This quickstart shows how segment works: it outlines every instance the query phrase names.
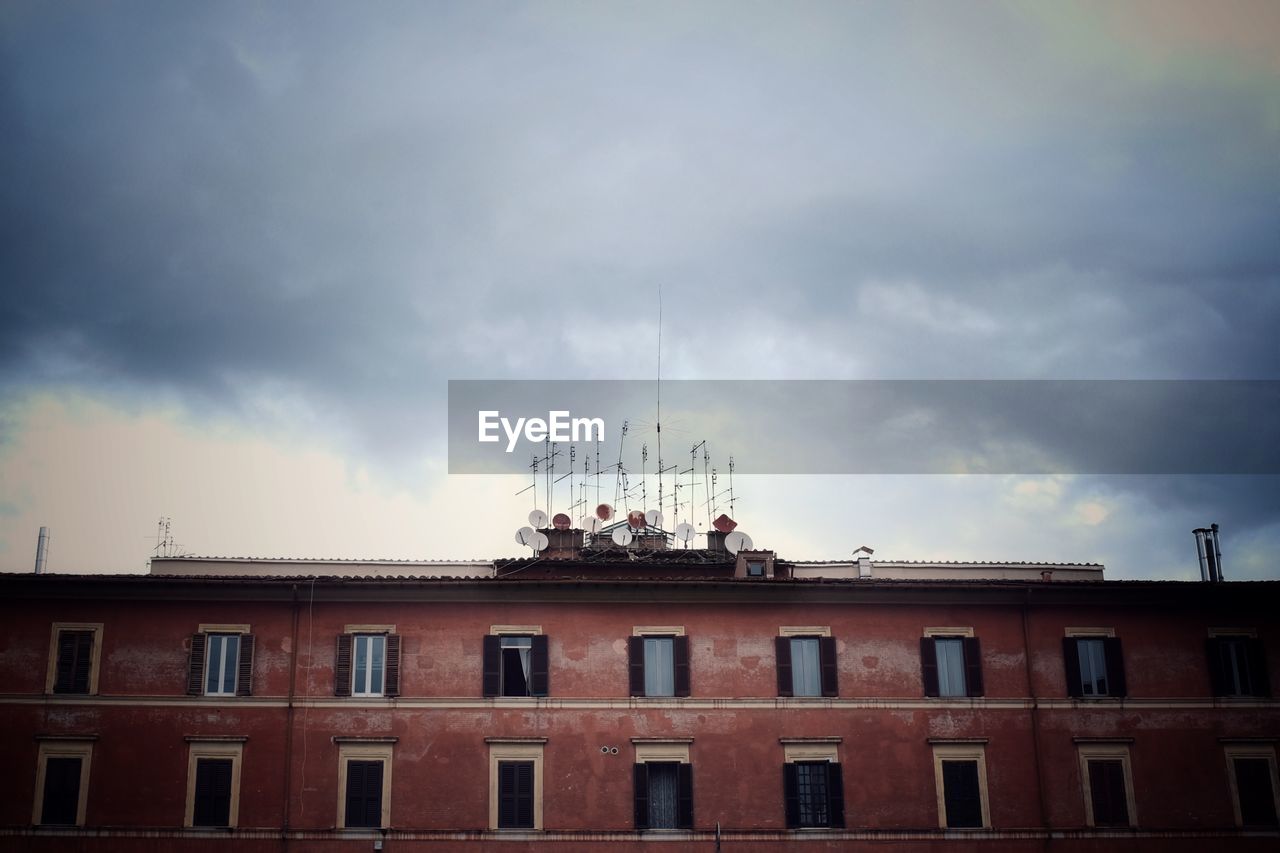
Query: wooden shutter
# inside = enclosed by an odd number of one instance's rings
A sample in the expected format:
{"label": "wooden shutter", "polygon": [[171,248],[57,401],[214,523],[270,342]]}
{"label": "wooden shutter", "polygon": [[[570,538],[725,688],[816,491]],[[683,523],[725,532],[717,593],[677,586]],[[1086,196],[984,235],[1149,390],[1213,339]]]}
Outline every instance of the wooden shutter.
{"label": "wooden shutter", "polygon": [[347,765],[347,781],[345,826],[350,827],[376,828],[381,826],[382,818],[382,802],[383,762],[376,760],[370,761],[348,760]]}
{"label": "wooden shutter", "polygon": [[45,781],[41,814],[41,823],[47,825],[60,825],[73,826],[77,823],[82,760],[78,757],[47,757],[45,769]]}
{"label": "wooden shutter", "polygon": [[75,665],[76,641],[76,632],[64,630],[57,633],[57,652],[55,681],[53,689],[55,693],[61,693],[72,692],[73,684],[73,673]]}
{"label": "wooden shutter", "polygon": [[1118,759],[1088,760],[1088,768],[1093,815],[1095,826],[1129,826],[1129,821],[1123,763]]}
{"label": "wooden shutter", "polygon": [[842,768],[840,763],[831,761],[828,765],[828,813],[830,820],[829,826],[833,828],[845,828],[845,823]]}
{"label": "wooden shutter", "polygon": [[400,696],[402,645],[402,637],[397,634],[388,634],[386,638],[385,655],[385,674],[384,695],[390,697]]}
{"label": "wooden shutter", "polygon": [[677,829],[693,829],[693,798],[692,765],[686,762],[681,762],[676,765],[677,785]]}
{"label": "wooden shutter", "polygon": [[482,695],[486,697],[495,697],[501,695],[501,637],[496,635],[487,635],[483,638],[482,671]]}
{"label": "wooden shutter", "polygon": [[1264,646],[1260,639],[1253,637],[1247,637],[1244,641],[1248,666],[1248,670],[1252,688],[1251,694],[1258,697],[1271,697],[1271,686]]}
{"label": "wooden shutter", "polygon": [[633,768],[634,790],[634,821],[636,830],[643,830],[649,827],[649,800],[648,769],[645,763],[636,763]]}
{"label": "wooden shutter", "polygon": [[531,648],[530,694],[534,696],[547,696],[549,692],[549,664],[548,637],[544,635],[534,635],[532,639]]}
{"label": "wooden shutter", "polygon": [[784,786],[784,805],[785,819],[787,828],[798,828],[800,824],[798,766],[794,763],[788,762],[783,764]]}
{"label": "wooden shutter", "polygon": [[197,633],[192,636],[189,656],[186,691],[188,695],[202,695],[204,691],[204,674],[207,644],[207,633]]}
{"label": "wooden shutter", "polygon": [[981,802],[981,794],[976,761],[968,760],[942,761],[947,828],[983,827]]}
{"label": "wooden shutter", "polygon": [[1206,640],[1207,657],[1213,696],[1223,696],[1230,695],[1230,687],[1226,679],[1224,655],[1226,647],[1221,638],[1211,637]]}
{"label": "wooden shutter", "polygon": [[980,697],[984,695],[984,687],[981,648],[979,639],[975,637],[964,637],[963,642],[963,649],[965,668],[966,695],[970,697]]}
{"label": "wooden shutter", "polygon": [[227,827],[230,822],[231,787],[233,763],[231,759],[197,759],[196,782],[193,804],[193,826]]}
{"label": "wooden shutter", "polygon": [[631,696],[645,696],[644,643],[644,637],[634,636],[628,640],[629,664],[629,691]]}
{"label": "wooden shutter", "polygon": [[1103,641],[1108,683],[1108,696],[1123,697],[1127,696],[1127,688],[1121,642],[1119,638],[1113,637],[1103,637]]}
{"label": "wooden shutter", "polygon": [[933,637],[922,637],[920,641],[920,654],[924,695],[928,697],[938,697],[940,693],[939,677],[937,659],[936,644]]}
{"label": "wooden shutter", "polygon": [[351,634],[344,633],[337,635],[334,673],[335,677],[334,696],[350,696],[352,685],[352,650],[353,638]]}
{"label": "wooden shutter", "polygon": [[687,636],[676,636],[672,638],[673,648],[674,678],[674,695],[678,697],[690,697],[690,677],[689,644]]}
{"label": "wooden shutter", "polygon": [[76,654],[72,680],[72,692],[87,695],[90,691],[90,685],[93,654],[94,631],[77,631],[76,636]]}
{"label": "wooden shutter", "polygon": [[533,811],[534,789],[534,763],[530,761],[523,761],[515,763],[515,799],[516,803],[515,820],[515,826],[522,828],[533,828],[535,823]]}
{"label": "wooden shutter", "polygon": [[517,793],[516,762],[499,762],[498,769],[498,796],[499,800],[498,815],[498,828],[513,828],[517,826],[516,815],[518,810],[517,805]]}
{"label": "wooden shutter", "polygon": [[1064,663],[1067,686],[1067,696],[1078,698],[1083,697],[1083,691],[1079,655],[1079,644],[1077,638],[1071,637],[1065,637],[1063,641]]}
{"label": "wooden shutter", "polygon": [[782,697],[789,697],[793,695],[793,686],[791,648],[791,637],[775,637],[777,679],[778,695]]}
{"label": "wooden shutter", "polygon": [[1242,824],[1247,827],[1260,826],[1276,827],[1278,822],[1270,769],[1270,763],[1266,757],[1240,757],[1233,760]]}
{"label": "wooden shutter", "polygon": [[819,642],[821,681],[821,692],[824,697],[835,697],[839,695],[838,686],[837,647],[835,637],[820,637]]}
{"label": "wooden shutter", "polygon": [[252,678],[255,648],[255,637],[251,634],[240,634],[239,639],[239,651],[237,669],[236,696],[252,696]]}

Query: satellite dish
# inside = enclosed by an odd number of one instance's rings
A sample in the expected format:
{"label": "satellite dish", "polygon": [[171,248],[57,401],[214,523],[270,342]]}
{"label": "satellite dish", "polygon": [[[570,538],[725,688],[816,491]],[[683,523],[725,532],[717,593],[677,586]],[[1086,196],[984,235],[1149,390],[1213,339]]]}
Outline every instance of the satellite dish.
{"label": "satellite dish", "polygon": [[522,546],[532,546],[536,532],[532,527],[525,526],[518,529],[515,535],[515,541]]}
{"label": "satellite dish", "polygon": [[548,521],[548,517],[546,513],[540,510],[535,509],[529,514],[528,518],[529,524],[535,528],[542,528],[546,527]]}
{"label": "satellite dish", "polygon": [[599,532],[602,526],[601,520],[593,516],[585,516],[581,521],[581,526],[583,530],[589,533],[595,533]]}
{"label": "satellite dish", "polygon": [[557,530],[566,530],[570,529],[572,523],[570,518],[567,514],[561,513],[557,513],[552,519],[552,525]]}
{"label": "satellite dish", "polygon": [[725,536],[725,547],[730,553],[735,554],[743,550],[751,550],[753,544],[751,539],[747,534],[740,532],[732,532]]}
{"label": "satellite dish", "polygon": [[614,516],[614,510],[612,506],[606,503],[602,503],[596,507],[595,513],[597,518],[602,521],[608,521]]}
{"label": "satellite dish", "polygon": [[645,518],[649,526],[654,527],[660,527],[663,519],[661,512],[654,510],[650,510],[645,513]]}
{"label": "satellite dish", "polygon": [[631,531],[624,527],[617,527],[612,532],[611,537],[613,542],[620,547],[626,547],[632,542],[633,538]]}
{"label": "satellite dish", "polygon": [[693,539],[695,535],[695,529],[692,524],[686,523],[681,523],[676,526],[674,533],[677,540],[687,543]]}
{"label": "satellite dish", "polygon": [[628,513],[627,522],[632,529],[639,530],[643,529],[646,525],[646,518],[645,513],[639,510],[633,510]]}
{"label": "satellite dish", "polygon": [[722,514],[712,522],[714,529],[725,534],[731,533],[737,527],[737,523],[730,518],[726,514]]}
{"label": "satellite dish", "polygon": [[548,536],[544,533],[536,531],[533,538],[532,547],[539,552],[546,550],[550,544]]}

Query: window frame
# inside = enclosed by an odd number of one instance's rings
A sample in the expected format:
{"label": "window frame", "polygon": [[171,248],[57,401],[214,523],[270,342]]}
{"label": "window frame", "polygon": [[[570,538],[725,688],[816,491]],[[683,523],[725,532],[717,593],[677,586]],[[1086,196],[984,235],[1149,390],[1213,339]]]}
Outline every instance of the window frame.
{"label": "window frame", "polygon": [[[671,833],[688,832],[694,829],[694,814],[691,751],[692,738],[631,738],[635,759],[632,766],[633,786],[633,827],[638,832]],[[650,827],[651,811],[647,813],[642,826],[637,818],[639,791],[635,789],[639,775],[638,766],[650,764],[676,764],[676,827]],[[681,792],[682,777],[686,778],[689,789],[687,826],[682,826]],[[645,776],[645,802],[648,809],[651,801],[648,785],[648,772],[646,767]]]}
{"label": "window frame", "polygon": [[[1280,772],[1278,772],[1276,749],[1274,742],[1241,741],[1233,742],[1224,742],[1224,752],[1235,825],[1240,828],[1264,828],[1273,829],[1280,824]],[[1273,800],[1278,820],[1278,824],[1245,824],[1243,820],[1238,779],[1235,764],[1235,759],[1262,759],[1267,761],[1270,773]]]}
{"label": "window frame", "polygon": [[[947,700],[985,697],[985,683],[981,645],[972,626],[945,626],[941,627],[927,627],[923,629],[920,648],[923,689],[925,697]],[[938,640],[959,640],[961,659],[960,661],[963,691],[959,693],[942,693],[942,669],[938,661]]]}
{"label": "window frame", "polygon": [[[489,794],[488,827],[490,831],[513,832],[540,832],[543,828],[543,806],[544,802],[543,769],[546,738],[485,738],[489,748]],[[533,827],[500,827],[499,822],[500,773],[499,765],[506,762],[533,762]]]}
{"label": "window frame", "polygon": [[[1211,688],[1214,698],[1237,699],[1260,699],[1271,698],[1272,692],[1265,648],[1259,639],[1255,628],[1229,628],[1209,628],[1206,643]],[[1226,674],[1222,669],[1222,645],[1227,642],[1237,643],[1243,659],[1236,662],[1237,671],[1243,663],[1244,674],[1249,680],[1249,691],[1240,690],[1233,692],[1226,690]]]}
{"label": "window frame", "polygon": [[[488,635],[484,638],[482,652],[482,695],[486,698],[493,698],[521,700],[544,698],[549,695],[549,640],[541,625],[492,625]],[[529,639],[530,670],[526,680],[526,694],[506,694],[505,689],[505,658],[503,642],[508,639]]]}
{"label": "window frame", "polygon": [[62,631],[89,631],[93,633],[87,692],[59,692],[55,694],[61,697],[72,696],[98,695],[100,662],[104,623],[76,622],[52,622],[51,637],[45,689],[46,694],[54,695],[57,678],[59,636]]}
{"label": "window frame", "polygon": [[[833,636],[830,626],[780,626],[775,641],[775,669],[777,673],[778,696],[805,700],[839,697],[839,651],[837,642]],[[818,643],[817,674],[818,692],[814,694],[796,694],[795,654],[793,640],[817,639]]]}
{"label": "window frame", "polygon": [[[204,685],[203,695],[222,697],[237,695],[239,687],[239,670],[240,646],[243,634],[227,632],[212,632],[206,634]],[[222,689],[225,673],[227,639],[233,637],[237,639],[233,668],[233,680],[231,690],[227,691]],[[221,651],[218,668],[219,674],[218,681],[219,690],[209,690],[210,670],[213,665],[212,645],[215,638],[219,640]]]}
{"label": "window frame", "polygon": [[[1091,828],[1108,829],[1119,829],[1138,827],[1138,820],[1134,790],[1131,756],[1131,740],[1100,739],[1096,740],[1077,738],[1078,768],[1081,778],[1081,784],[1084,803],[1086,825]],[[1123,771],[1128,824],[1123,826],[1106,824],[1100,826],[1096,823],[1089,766],[1090,760],[1107,761],[1120,760]]]}
{"label": "window frame", "polygon": [[[1068,697],[1081,701],[1122,700],[1128,697],[1127,676],[1125,671],[1123,647],[1113,627],[1069,627],[1064,629],[1064,679],[1066,683]],[[1085,694],[1079,640],[1101,640],[1107,690],[1105,694]],[[1074,655],[1076,680],[1073,684],[1072,655]],[[1068,651],[1069,643],[1073,651]]]}
{"label": "window frame", "polygon": [[[37,757],[36,782],[33,797],[32,824],[36,826],[63,827],[85,827],[89,781],[95,736],[79,738],[67,737],[40,739]],[[75,824],[44,824],[44,817],[47,764],[50,758],[77,758],[81,761],[77,795]]]}
{"label": "window frame", "polygon": [[[839,759],[839,746],[842,740],[839,736],[819,738],[779,738],[783,748],[784,777],[783,796],[784,821],[789,831],[817,832],[843,829],[847,826],[844,805],[843,766]],[[786,765],[799,764],[817,764],[826,763],[828,767],[827,791],[828,809],[828,823],[823,826],[802,826],[798,813],[796,825],[792,825],[788,814],[787,799]],[[837,780],[839,808],[832,808],[837,799],[831,790],[831,782],[833,771]]]}
{"label": "window frame", "polygon": [[[684,626],[634,626],[628,646],[628,668],[629,696],[636,698],[648,698],[670,700],[690,697],[691,693],[691,654]],[[648,669],[645,662],[646,640],[671,639],[672,661],[672,692],[668,694],[649,694],[648,689]]]}
{"label": "window frame", "polygon": [[[387,634],[368,632],[352,632],[352,673],[351,696],[357,698],[383,698],[386,694]],[[379,641],[382,648],[380,682],[377,690],[368,689],[372,683],[374,652],[374,641]],[[357,676],[359,669],[356,663],[362,641],[368,643],[368,663],[366,667],[365,685],[357,685]]]}
{"label": "window frame", "polygon": [[[188,762],[184,820],[183,827],[192,829],[225,830],[238,826],[243,746],[248,737],[188,737]],[[201,759],[212,760],[232,760],[231,787],[228,821],[227,826],[197,826],[194,822],[195,799],[197,783],[198,764]]]}
{"label": "window frame", "polygon": [[[391,826],[392,777],[394,748],[398,738],[335,738],[338,749],[337,821],[335,825],[338,829],[363,831],[387,829]],[[382,786],[380,808],[380,823],[378,827],[350,827],[347,821],[348,768],[349,761],[382,762]]]}
{"label": "window frame", "polygon": [[[974,739],[931,740],[935,780],[939,827],[947,831],[978,831],[991,829],[990,803],[985,756],[987,738]],[[975,827],[948,827],[943,763],[948,761],[976,761],[982,825]]]}
{"label": "window frame", "polygon": [[[402,639],[396,632],[396,625],[351,624],[345,626],[342,632],[337,635],[334,665],[334,696],[365,700],[394,698],[401,695],[402,669],[401,663]],[[382,636],[384,640],[383,675],[382,689],[380,693],[356,693],[355,688],[355,655],[357,638],[362,636]]]}

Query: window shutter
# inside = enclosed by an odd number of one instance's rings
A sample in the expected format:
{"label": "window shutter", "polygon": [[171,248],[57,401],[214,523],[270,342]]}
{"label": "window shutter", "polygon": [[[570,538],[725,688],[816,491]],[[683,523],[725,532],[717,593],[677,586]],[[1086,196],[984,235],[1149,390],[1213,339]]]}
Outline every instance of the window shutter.
{"label": "window shutter", "polygon": [[828,813],[830,817],[830,827],[835,828],[845,828],[842,767],[840,763],[831,761],[828,765]]}
{"label": "window shutter", "polygon": [[1259,638],[1250,637],[1245,640],[1249,674],[1252,686],[1252,695],[1260,697],[1271,697],[1271,687],[1264,646]]}
{"label": "window shutter", "polygon": [[56,672],[54,686],[54,693],[73,692],[73,675],[75,664],[76,640],[75,631],[59,631],[57,638],[57,649]]}
{"label": "window shutter", "polygon": [[798,773],[798,768],[796,764],[789,762],[783,764],[784,782],[784,807],[786,824],[787,828],[798,828],[800,823],[799,810],[799,801],[798,790],[799,786]]}
{"label": "window shutter", "polygon": [[1083,689],[1079,657],[1079,645],[1077,639],[1072,637],[1065,637],[1063,641],[1064,663],[1067,686],[1067,696],[1078,698],[1083,697]]}
{"label": "window shutter", "polygon": [[90,681],[94,636],[94,631],[76,631],[76,645],[75,662],[72,675],[72,692],[86,694],[90,692]]}
{"label": "window shutter", "polygon": [[201,695],[203,691],[204,672],[207,643],[207,633],[197,633],[192,636],[189,658],[187,687],[186,691],[188,695]]}
{"label": "window shutter", "polygon": [[402,637],[397,634],[387,634],[386,639],[386,647],[384,695],[390,697],[400,696]]}
{"label": "window shutter", "polygon": [[252,696],[252,677],[255,647],[255,637],[251,634],[242,634],[239,638],[239,651],[237,673],[236,696]]}
{"label": "window shutter", "polygon": [[1224,651],[1224,645],[1221,639],[1216,637],[1211,637],[1206,640],[1206,647],[1211,686],[1213,696],[1223,696],[1228,695],[1228,687],[1225,676],[1223,655]]}
{"label": "window shutter", "polygon": [[692,767],[690,763],[681,762],[676,765],[677,777],[677,829],[693,829],[693,798]]}
{"label": "window shutter", "polygon": [[500,762],[498,767],[499,771],[498,787],[499,809],[498,822],[499,828],[510,828],[515,825],[516,805],[516,771],[514,762]]}
{"label": "window shutter", "polygon": [[1108,682],[1108,696],[1123,697],[1127,696],[1127,686],[1120,638],[1115,637],[1104,637],[1103,640]]}
{"label": "window shutter", "polygon": [[78,816],[79,791],[82,763],[80,758],[50,757],[46,759],[41,821],[43,825],[76,825]]}
{"label": "window shutter", "polygon": [[631,696],[645,696],[644,646],[644,637],[633,636],[628,640],[629,664],[629,692]]}
{"label": "window shutter", "polygon": [[1095,826],[1128,826],[1129,822],[1123,763],[1118,759],[1088,760],[1088,769],[1094,821]]}
{"label": "window shutter", "polygon": [[531,654],[531,664],[530,693],[534,696],[547,696],[549,692],[549,644],[547,635],[536,635],[532,637]]}
{"label": "window shutter", "polygon": [[1270,763],[1267,758],[1259,757],[1253,758],[1241,757],[1233,760],[1242,824],[1247,827],[1258,826],[1276,827],[1278,822],[1275,799],[1271,780]]}
{"label": "window shutter", "polygon": [[483,639],[482,670],[482,695],[486,697],[495,697],[501,695],[501,666],[501,637],[496,635],[486,635]]}
{"label": "window shutter", "polygon": [[823,697],[835,697],[839,696],[838,683],[837,647],[835,637],[819,637],[819,643],[821,678],[821,688]]}
{"label": "window shutter", "polygon": [[920,654],[924,695],[928,697],[939,697],[940,691],[936,645],[933,637],[922,637],[920,641]]}
{"label": "window shutter", "polygon": [[964,760],[950,761],[944,760],[942,764],[947,827],[951,828],[962,827],[983,827],[980,786],[976,761]]}
{"label": "window shutter", "polygon": [[648,780],[647,765],[643,763],[636,763],[633,770],[634,786],[634,821],[636,830],[643,830],[648,828],[649,820]]}
{"label": "window shutter", "polygon": [[963,647],[965,666],[966,695],[970,697],[980,697],[984,695],[983,673],[980,640],[975,637],[965,637],[963,641]]}
{"label": "window shutter", "polygon": [[534,828],[533,802],[534,782],[533,783],[534,764],[530,761],[523,761],[515,764],[515,795],[516,809],[515,816],[516,826],[523,828]]}
{"label": "window shutter", "polygon": [[674,695],[678,697],[685,697],[690,696],[690,677],[689,644],[687,636],[675,636],[673,640],[674,688]]}
{"label": "window shutter", "polygon": [[381,821],[382,788],[384,764],[380,761],[365,762],[364,809],[363,814],[364,826],[373,827],[381,827]]}
{"label": "window shutter", "polygon": [[351,634],[344,633],[337,636],[335,660],[335,677],[334,696],[350,696],[352,684],[352,650],[353,638]]}
{"label": "window shutter", "polygon": [[231,759],[199,759],[197,763],[196,778],[196,786],[193,805],[193,825],[198,826],[228,826],[230,822],[230,810],[232,763]]}
{"label": "window shutter", "polygon": [[783,697],[793,696],[793,684],[791,658],[791,639],[787,637],[775,637],[777,678],[778,696]]}

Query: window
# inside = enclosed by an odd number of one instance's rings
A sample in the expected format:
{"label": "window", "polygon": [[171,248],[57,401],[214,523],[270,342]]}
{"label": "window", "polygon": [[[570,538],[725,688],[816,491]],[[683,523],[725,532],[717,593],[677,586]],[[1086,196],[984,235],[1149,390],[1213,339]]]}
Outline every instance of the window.
{"label": "window", "polygon": [[763,578],[765,575],[765,563],[761,560],[748,560],[746,564],[746,576],[752,578]]}
{"label": "window", "polygon": [[483,662],[483,695],[487,697],[501,696],[508,697],[546,696],[548,692],[548,641],[546,636],[541,634],[539,626],[527,626],[524,633],[517,627],[492,626],[491,635],[484,637]]}
{"label": "window", "polygon": [[1227,697],[1270,696],[1270,682],[1262,643],[1253,635],[1214,633],[1206,642],[1214,695]]}
{"label": "window", "polygon": [[386,828],[390,826],[390,798],[392,767],[392,756],[395,738],[334,738],[339,745],[339,828]]}
{"label": "window", "polygon": [[1083,788],[1087,825],[1098,827],[1126,827],[1135,825],[1135,809],[1128,743],[1122,743],[1077,739]]}
{"label": "window", "polygon": [[829,628],[810,627],[794,628],[783,627],[775,641],[776,649],[778,692],[780,696],[811,697],[825,696],[833,697],[838,695],[837,653],[836,642],[830,635]]}
{"label": "window", "polygon": [[42,740],[38,752],[36,791],[33,822],[38,825],[61,826],[84,826],[90,763],[92,754],[92,739]]}
{"label": "window", "polygon": [[335,660],[335,695],[367,697],[398,696],[400,692],[401,638],[394,631],[394,626],[347,626],[347,631],[338,636]]}
{"label": "window", "polygon": [[1275,747],[1269,744],[1249,743],[1227,745],[1226,752],[1236,823],[1243,827],[1277,827],[1280,823],[1278,816],[1280,812],[1280,779],[1277,775]]}
{"label": "window", "polygon": [[537,830],[542,829],[543,765],[544,738],[514,738],[510,739],[488,738],[490,767],[490,789],[489,828],[494,829],[514,829]]}
{"label": "window", "polygon": [[228,828],[237,826],[243,737],[204,739],[190,738],[185,826],[190,827]]}
{"label": "window", "polygon": [[925,635],[921,639],[921,661],[924,692],[927,697],[979,697],[984,695],[981,647],[971,628],[925,628]]}
{"label": "window", "polygon": [[985,741],[934,742],[935,782],[937,789],[940,828],[982,828],[990,826],[988,806],[985,758]]}
{"label": "window", "polygon": [[1069,634],[1064,640],[1064,654],[1068,695],[1079,698],[1124,697],[1127,693],[1120,640],[1114,636],[1072,633],[1073,629],[1068,629]]}
{"label": "window", "polygon": [[841,828],[845,827],[842,772],[837,753],[839,738],[783,740],[784,752],[784,807],[787,827],[793,829],[828,828]]}
{"label": "window", "polygon": [[226,696],[238,695],[245,696],[251,695],[255,640],[247,625],[202,625],[192,637],[190,645],[187,691],[189,695]]}
{"label": "window", "polygon": [[101,623],[53,623],[49,665],[46,683],[46,692],[60,694],[73,694],[90,695],[98,693],[98,674],[100,654]]}
{"label": "window", "polygon": [[693,829],[692,767],[689,758],[689,741],[661,740],[633,740],[636,753],[636,762],[633,769],[634,795],[634,822],[637,830],[676,829]]}
{"label": "window", "polygon": [[683,634],[683,628],[665,628],[645,629],[637,628],[629,643],[629,679],[630,695],[653,697],[690,696],[690,677],[688,639]]}

